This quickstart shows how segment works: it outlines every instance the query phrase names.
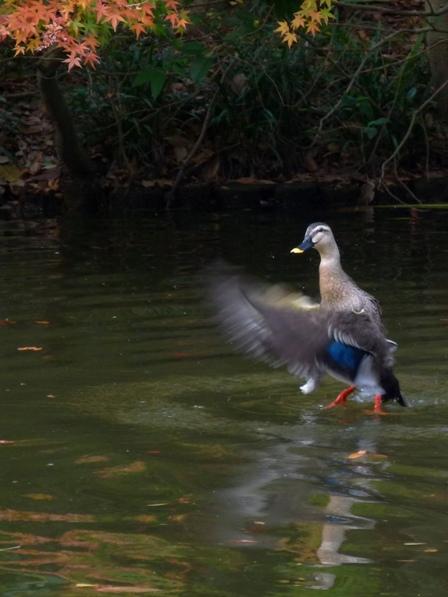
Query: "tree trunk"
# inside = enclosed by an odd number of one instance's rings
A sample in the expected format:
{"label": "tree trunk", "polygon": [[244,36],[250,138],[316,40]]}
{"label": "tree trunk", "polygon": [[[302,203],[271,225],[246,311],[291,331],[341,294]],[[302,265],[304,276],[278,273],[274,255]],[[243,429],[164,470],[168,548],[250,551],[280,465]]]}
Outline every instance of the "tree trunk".
{"label": "tree trunk", "polygon": [[[439,16],[428,17],[428,21],[433,30],[427,33],[427,45],[431,70],[431,80],[434,90],[441,89],[436,98],[440,115],[443,119],[448,120],[448,12]],[[429,0],[425,3],[427,11],[439,11],[448,5],[447,0]]]}
{"label": "tree trunk", "polygon": [[64,180],[64,196],[66,208],[71,211],[96,212],[98,205],[98,190],[95,180],[93,169],[79,141],[73,119],[59,85],[57,76],[61,63],[61,56],[58,50],[49,49],[39,62],[38,71],[38,78],[40,90],[49,114],[55,126],[56,146],[59,157],[66,168],[69,180]]}

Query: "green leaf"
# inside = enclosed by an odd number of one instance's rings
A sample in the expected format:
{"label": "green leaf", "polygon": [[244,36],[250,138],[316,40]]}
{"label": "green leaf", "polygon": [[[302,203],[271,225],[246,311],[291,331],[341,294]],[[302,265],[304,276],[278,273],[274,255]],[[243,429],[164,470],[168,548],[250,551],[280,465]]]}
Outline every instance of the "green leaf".
{"label": "green leaf", "polygon": [[199,56],[191,63],[190,72],[191,77],[194,83],[198,84],[201,83],[206,76],[214,61],[212,57],[208,56]]}
{"label": "green leaf", "polygon": [[389,121],[389,119],[385,117],[381,117],[368,123],[368,127],[381,126],[388,123]]}
{"label": "green leaf", "polygon": [[153,99],[157,99],[161,92],[165,84],[167,78],[165,71],[160,68],[150,66],[139,72],[136,76],[133,82],[133,86],[141,86],[145,85],[149,83]]}

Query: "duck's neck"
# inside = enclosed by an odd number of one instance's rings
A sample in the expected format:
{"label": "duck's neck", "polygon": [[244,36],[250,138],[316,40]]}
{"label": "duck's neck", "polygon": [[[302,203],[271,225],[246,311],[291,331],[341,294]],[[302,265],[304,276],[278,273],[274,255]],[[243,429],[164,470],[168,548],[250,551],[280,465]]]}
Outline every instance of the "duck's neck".
{"label": "duck's neck", "polygon": [[319,282],[321,298],[321,304],[330,306],[338,303],[341,299],[341,294],[343,290],[341,286],[341,281],[346,276],[341,266],[339,248],[335,245],[319,251],[321,259],[319,269]]}

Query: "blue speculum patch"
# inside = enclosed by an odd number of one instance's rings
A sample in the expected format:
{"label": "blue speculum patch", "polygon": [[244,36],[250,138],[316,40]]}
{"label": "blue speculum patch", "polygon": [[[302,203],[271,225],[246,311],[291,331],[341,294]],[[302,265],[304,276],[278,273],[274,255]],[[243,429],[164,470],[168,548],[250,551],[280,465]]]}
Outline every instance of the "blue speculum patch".
{"label": "blue speculum patch", "polygon": [[369,353],[361,349],[337,341],[333,341],[327,346],[326,353],[332,363],[339,369],[347,373],[352,377],[354,377],[364,356]]}

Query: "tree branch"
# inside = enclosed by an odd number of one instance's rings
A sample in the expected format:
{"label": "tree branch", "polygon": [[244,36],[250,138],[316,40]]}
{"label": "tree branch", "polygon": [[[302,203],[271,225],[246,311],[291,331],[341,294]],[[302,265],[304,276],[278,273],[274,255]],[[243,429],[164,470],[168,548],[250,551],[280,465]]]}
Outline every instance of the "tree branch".
{"label": "tree branch", "polygon": [[380,184],[383,182],[387,165],[397,156],[409,138],[415,125],[417,117],[436,97],[440,92],[448,86],[448,79],[434,91],[417,109],[413,111],[408,127],[400,142],[396,147],[392,154],[382,163],[381,169],[380,180]]}
{"label": "tree branch", "polygon": [[353,2],[346,2],[343,0],[337,0],[334,5],[357,10],[372,11],[379,12],[386,14],[396,15],[406,17],[414,16],[427,17],[431,17],[440,16],[448,13],[448,4],[437,10],[431,8],[431,10],[402,10],[380,6],[372,4],[368,4]]}

